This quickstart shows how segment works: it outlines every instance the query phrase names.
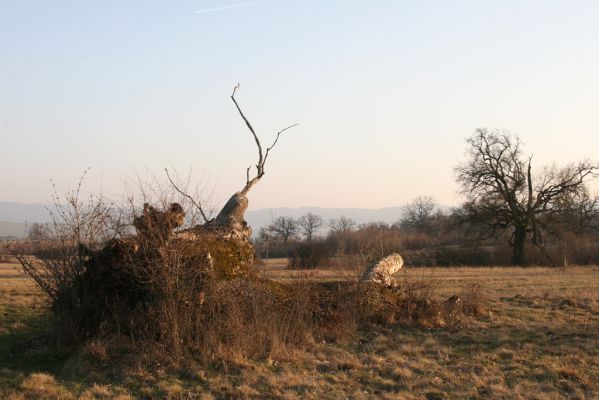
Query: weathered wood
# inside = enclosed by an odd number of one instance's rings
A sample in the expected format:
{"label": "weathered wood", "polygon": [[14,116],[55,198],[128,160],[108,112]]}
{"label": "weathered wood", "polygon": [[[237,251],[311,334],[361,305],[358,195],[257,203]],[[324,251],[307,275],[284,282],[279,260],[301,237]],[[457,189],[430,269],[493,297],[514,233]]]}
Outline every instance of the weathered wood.
{"label": "weathered wood", "polygon": [[362,282],[372,282],[388,287],[393,287],[398,286],[398,284],[393,276],[393,274],[399,271],[403,266],[404,262],[402,257],[398,253],[393,253],[370,264],[366,269],[362,277]]}
{"label": "weathered wood", "polygon": [[218,228],[228,228],[238,232],[239,236],[249,238],[252,232],[244,218],[249,202],[244,193],[237,192],[230,198],[214,220],[208,224]]}
{"label": "weathered wood", "polygon": [[237,237],[249,240],[252,232],[244,218],[248,205],[248,200],[247,195],[253,186],[258,183],[265,173],[265,167],[269,153],[276,145],[282,133],[299,124],[294,124],[286,127],[278,132],[272,145],[264,151],[261,143],[251,123],[244,114],[235,97],[236,92],[239,88],[239,83],[233,90],[231,98],[239,113],[254,138],[258,151],[258,160],[256,166],[256,176],[250,179],[250,167],[246,172],[246,183],[242,190],[232,195],[215,219],[206,223],[206,227],[213,227],[221,229],[230,229]]}

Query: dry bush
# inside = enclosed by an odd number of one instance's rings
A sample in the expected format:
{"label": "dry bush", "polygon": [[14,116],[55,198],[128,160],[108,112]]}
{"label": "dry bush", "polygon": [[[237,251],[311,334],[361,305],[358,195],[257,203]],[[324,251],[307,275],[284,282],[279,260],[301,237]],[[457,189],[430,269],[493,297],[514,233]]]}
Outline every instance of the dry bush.
{"label": "dry bush", "polygon": [[[173,240],[157,248],[148,245],[146,250],[127,251],[120,247],[114,249],[109,247],[90,258],[85,271],[68,290],[75,290],[74,297],[81,296],[81,287],[88,287],[90,300],[77,309],[77,337],[83,342],[98,338],[125,337],[139,349],[145,349],[173,360],[196,358],[207,360],[279,355],[293,348],[323,341],[350,343],[361,329],[366,329],[373,324],[416,326],[427,328],[448,326],[477,310],[478,297],[474,291],[461,295],[455,305],[435,299],[434,286],[429,283],[407,283],[397,288],[387,288],[374,284],[364,284],[352,278],[336,282],[322,282],[303,280],[287,283],[262,280],[251,274],[231,275],[228,267],[242,263],[223,245],[224,251],[219,257],[216,244],[211,244],[210,250],[214,257],[209,260],[200,242]],[[71,318],[75,310],[68,310]],[[54,312],[65,312],[62,307]]]}
{"label": "dry bush", "polygon": [[[207,360],[279,355],[293,348],[323,341],[350,343],[361,329],[366,329],[373,324],[416,326],[427,328],[453,326],[467,314],[476,314],[478,298],[474,291],[461,295],[455,304],[436,300],[432,282],[406,283],[396,289],[361,283],[355,277],[336,282],[321,282],[306,280],[284,283],[258,279],[251,269],[239,268],[251,259],[248,249],[233,241],[224,240],[213,232],[196,232],[192,241],[175,238],[167,240],[158,235],[144,235],[112,241],[100,251],[90,253],[76,266],[82,270],[66,278],[72,280],[58,287],[52,310],[67,329],[59,332],[69,339],[84,343],[100,339],[125,338],[135,347],[174,361],[195,358]],[[105,359],[107,351],[97,346],[88,346]],[[361,258],[356,260],[356,271],[362,262]]]}
{"label": "dry bush", "polygon": [[482,315],[486,301],[479,286],[475,285],[469,286],[460,293],[443,300],[437,292],[439,288],[437,282],[431,279],[414,281],[410,281],[406,279],[398,288],[386,288],[375,285],[366,286],[362,288],[361,298],[366,302],[360,310],[363,319],[380,323],[393,323],[405,326],[414,326],[427,329],[436,328],[455,328],[460,326],[470,317]]}
{"label": "dry bush", "polygon": [[84,172],[76,189],[67,193],[64,197],[58,196],[55,191],[53,195],[54,205],[49,210],[52,222],[46,226],[47,235],[34,237],[23,246],[12,248],[23,269],[47,295],[55,318],[56,328],[61,336],[70,340],[76,338],[80,333],[79,328],[85,315],[83,311],[89,303],[97,301],[93,296],[88,285],[79,285],[90,261],[94,249],[99,249],[112,238],[119,235],[121,214],[113,205],[101,196],[90,195],[87,199],[81,199],[81,190],[84,177]]}
{"label": "dry bush", "polygon": [[[167,347],[176,356],[182,354],[184,350],[197,345],[200,335],[203,306],[210,288],[209,283],[229,280],[242,277],[249,280],[252,276],[251,262],[253,253],[246,247],[241,246],[232,241],[218,239],[218,235],[207,232],[189,240],[174,240],[160,244],[143,242],[137,251],[130,251],[108,263],[113,269],[109,279],[103,278],[100,284],[113,291],[106,296],[116,300],[112,308],[113,312],[110,318],[111,329],[126,330],[128,335],[146,341],[159,343]],[[116,288],[110,287],[110,282],[124,274],[129,285]]]}
{"label": "dry bush", "polygon": [[480,315],[484,302],[478,287],[470,287],[462,293],[444,301],[435,298],[434,285],[427,283],[411,284],[407,287],[387,288],[374,284],[363,284],[355,281],[321,282],[302,281],[282,284],[270,281],[238,279],[230,281],[215,281],[207,286],[195,333],[190,336],[199,342],[199,353],[210,358],[236,358],[254,356],[272,356],[298,346],[325,341],[329,342],[350,343],[358,334],[361,329],[369,329],[373,324],[382,325],[416,326],[422,328],[459,327],[468,316]]}
{"label": "dry bush", "polygon": [[474,310],[474,291],[468,295],[461,294],[456,304],[440,301],[435,298],[434,285],[430,283],[407,283],[398,288],[387,288],[374,284],[365,284],[353,279],[334,282],[321,282],[301,280],[290,283],[282,283],[259,279],[252,275],[236,277],[218,273],[219,257],[208,263],[204,252],[198,244],[172,241],[153,254],[136,251],[136,258],[128,253],[126,268],[115,270],[104,276],[103,282],[94,277],[95,297],[105,300],[85,312],[87,319],[83,330],[87,339],[102,335],[127,337],[143,349],[150,349],[172,360],[179,360],[196,357],[206,360],[217,359],[233,359],[279,355],[292,348],[322,341],[348,343],[356,337],[360,329],[366,329],[373,324],[416,326],[427,328],[453,326]]}
{"label": "dry bush", "polygon": [[201,353],[207,356],[222,358],[256,356],[271,356],[286,352],[291,348],[323,341],[348,342],[355,338],[363,314],[358,311],[361,303],[359,286],[354,282],[315,282],[303,281],[291,283],[278,283],[270,281],[238,279],[240,280],[214,282],[208,286],[204,304],[201,310],[201,322],[197,335],[201,340]]}
{"label": "dry bush", "polygon": [[[476,309],[474,295],[464,296],[452,304],[435,299],[433,285],[424,283],[416,285],[407,282],[399,288],[388,288],[359,282],[357,275],[338,282],[321,282],[302,280],[291,283],[281,283],[258,279],[254,273],[254,248],[249,242],[205,225],[174,235],[155,223],[173,207],[164,206],[162,210],[145,207],[145,215],[152,211],[150,223],[137,216],[137,235],[129,235],[120,215],[100,197],[91,197],[86,203],[79,198],[79,188],[65,197],[65,201],[56,201],[56,212],[49,237],[33,241],[35,258],[20,254],[19,259],[23,268],[49,296],[59,335],[80,345],[105,338],[107,343],[128,340],[138,349],[144,349],[174,360],[197,357],[206,359],[263,356],[281,353],[291,348],[321,341],[351,342],[359,330],[374,324],[416,325],[428,328],[446,326]],[[354,271],[360,271],[381,249],[379,240],[362,244],[361,251],[352,258]],[[97,354],[109,353],[96,346]]]}
{"label": "dry bush", "polygon": [[310,335],[313,325],[310,314],[309,295],[306,291],[298,291],[294,297],[282,288],[267,282],[244,280],[235,280],[231,281],[215,281],[207,287],[205,301],[201,310],[196,333],[202,355],[214,357],[226,357],[264,356],[283,351],[290,344],[299,345],[311,340]]}
{"label": "dry bush", "polygon": [[473,283],[468,285],[464,288],[459,296],[460,300],[460,305],[462,312],[467,315],[478,317],[484,314],[487,301],[486,297],[482,288],[479,284]]}
{"label": "dry bush", "polygon": [[333,254],[333,250],[330,245],[330,244],[324,241],[307,242],[299,245],[291,252],[291,256],[289,259],[289,267],[297,269],[312,269],[329,265]]}
{"label": "dry bush", "polygon": [[358,230],[338,233],[330,236],[329,239],[332,240],[338,254],[357,254],[366,255],[371,259],[380,258],[393,253],[400,252],[404,247],[404,236],[399,230],[390,227],[383,223],[373,223],[360,226]]}

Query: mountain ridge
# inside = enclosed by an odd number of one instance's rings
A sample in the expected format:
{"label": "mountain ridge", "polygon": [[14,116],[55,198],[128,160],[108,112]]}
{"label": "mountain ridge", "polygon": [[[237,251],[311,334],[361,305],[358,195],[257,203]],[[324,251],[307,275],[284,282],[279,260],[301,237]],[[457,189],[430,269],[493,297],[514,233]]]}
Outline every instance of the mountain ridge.
{"label": "mountain ridge", "polygon": [[[286,216],[294,218],[298,218],[308,213],[312,213],[322,217],[326,227],[326,223],[329,219],[344,216],[352,219],[358,224],[373,222],[383,222],[391,224],[397,221],[401,218],[404,206],[397,206],[374,209],[354,207],[335,208],[312,206],[306,207],[279,207],[250,210],[246,211],[246,219],[256,235],[262,227],[269,224],[276,218],[280,216]],[[24,203],[0,201],[0,236],[23,237],[27,225],[34,223],[46,223],[50,221],[47,204],[39,203]],[[440,210],[445,210],[449,207],[439,206]]]}

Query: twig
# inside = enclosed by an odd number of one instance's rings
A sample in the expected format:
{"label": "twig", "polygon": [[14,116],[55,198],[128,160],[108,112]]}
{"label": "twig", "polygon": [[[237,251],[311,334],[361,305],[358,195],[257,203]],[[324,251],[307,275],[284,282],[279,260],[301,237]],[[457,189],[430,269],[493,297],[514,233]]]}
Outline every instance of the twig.
{"label": "twig", "polygon": [[246,124],[252,134],[258,148],[259,157],[258,162],[256,165],[257,173],[254,178],[250,179],[249,174],[250,167],[246,170],[246,185],[242,192],[247,192],[265,173],[264,167],[270,150],[272,150],[278,141],[281,134],[289,129],[299,125],[300,124],[294,124],[286,127],[277,133],[274,141],[272,145],[266,149],[266,152],[264,153],[259,139],[253,127],[244,114],[236,100],[235,95],[240,86],[239,83],[234,87],[231,97],[240,115]]}
{"label": "twig", "polygon": [[165,168],[165,170],[167,177],[169,181],[176,191],[185,197],[189,199],[196,208],[200,211],[201,215],[204,220],[205,223],[209,221],[204,212],[202,208],[193,198],[193,197],[184,192],[180,189],[177,186],[173,181],[170,176],[167,168]]}
{"label": "twig", "polygon": [[287,130],[299,125],[300,124],[296,123],[289,126],[288,126],[277,133],[276,137],[273,143],[270,147],[268,147],[265,154],[264,159],[262,163],[262,171],[265,164],[270,150],[273,149],[277,142],[278,142],[279,138],[280,135]]}
{"label": "twig", "polygon": [[240,115],[246,124],[248,128],[251,132],[254,138],[258,148],[259,154],[259,158],[257,168],[258,175],[261,175],[263,163],[263,152],[261,144],[257,135],[256,134],[254,129],[249,121],[245,116],[237,102],[234,96],[237,90],[240,87],[239,82],[234,88],[232,93],[231,98],[235,105]]}

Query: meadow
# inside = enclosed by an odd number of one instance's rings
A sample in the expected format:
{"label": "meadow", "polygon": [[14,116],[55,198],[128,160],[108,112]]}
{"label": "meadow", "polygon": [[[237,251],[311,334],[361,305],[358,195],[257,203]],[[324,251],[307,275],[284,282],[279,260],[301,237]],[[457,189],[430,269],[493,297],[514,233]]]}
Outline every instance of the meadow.
{"label": "meadow", "polygon": [[[484,298],[484,314],[457,327],[437,329],[397,325],[360,330],[359,337],[346,343],[314,342],[302,348],[283,348],[266,358],[252,359],[242,358],[201,364],[191,361],[175,366],[160,366],[160,360],[145,360],[127,353],[126,349],[99,341],[91,341],[82,349],[72,349],[57,342],[48,332],[48,313],[43,296],[28,277],[21,273],[15,259],[5,256],[0,263],[0,399],[128,399],[133,398],[208,399],[234,398],[329,399],[355,399],[598,399],[599,393],[599,267],[573,267],[566,269],[537,267],[459,268],[405,268],[397,277],[400,282],[424,282],[440,300],[471,285],[479,285]],[[350,278],[355,272],[335,269],[297,271],[287,270],[285,259],[269,260],[260,273],[265,277],[285,281],[300,279],[329,280]]]}

